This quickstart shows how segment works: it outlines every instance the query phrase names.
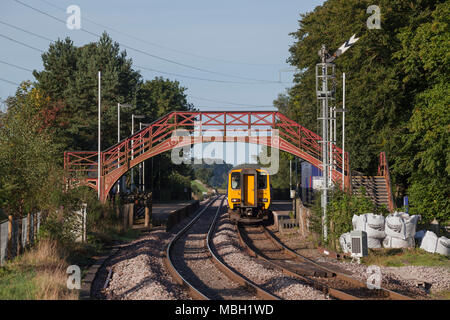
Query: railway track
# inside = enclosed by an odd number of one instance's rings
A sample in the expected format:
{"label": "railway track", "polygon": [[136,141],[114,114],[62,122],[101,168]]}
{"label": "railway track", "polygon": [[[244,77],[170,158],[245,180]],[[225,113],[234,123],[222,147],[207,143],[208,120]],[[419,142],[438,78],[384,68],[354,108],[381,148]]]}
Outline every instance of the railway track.
{"label": "railway track", "polygon": [[337,299],[344,300],[376,299],[377,300],[410,300],[411,298],[383,288],[377,289],[369,289],[366,284],[347,275],[335,271],[320,265],[311,259],[303,256],[288,248],[272,236],[268,230],[259,224],[246,224],[236,223],[236,227],[240,243],[248,252],[252,256],[265,261],[274,267],[279,269],[286,274],[300,279],[315,288]]}
{"label": "railway track", "polygon": [[221,300],[233,299],[234,300],[273,300],[279,298],[264,290],[251,281],[243,275],[227,265],[223,261],[217,253],[212,243],[212,236],[214,233],[218,217],[223,206],[224,198],[219,196],[208,203],[187,226],[180,231],[172,240],[167,247],[165,261],[168,270],[176,281],[180,284],[186,286],[191,296],[195,299],[208,300],[208,299]]}

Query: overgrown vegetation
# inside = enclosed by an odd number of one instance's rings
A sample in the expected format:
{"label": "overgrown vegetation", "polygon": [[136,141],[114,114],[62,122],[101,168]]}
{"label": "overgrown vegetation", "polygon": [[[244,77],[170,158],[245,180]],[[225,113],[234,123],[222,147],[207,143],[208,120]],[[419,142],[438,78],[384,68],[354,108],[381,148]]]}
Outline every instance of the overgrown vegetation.
{"label": "overgrown vegetation", "polygon": [[69,290],[66,285],[67,277],[66,270],[69,264],[65,259],[60,247],[56,241],[41,239],[35,248],[26,252],[22,255],[7,263],[6,266],[0,269],[0,299],[27,300],[43,299],[47,300],[74,299],[78,299],[78,292],[75,290]]}
{"label": "overgrown vegetation", "polygon": [[328,234],[327,241],[324,241],[322,232],[323,228],[322,216],[323,212],[321,206],[321,199],[319,191],[315,195],[313,205],[311,209],[312,215],[310,221],[311,225],[311,229],[315,234],[320,235],[321,243],[331,247],[335,250],[338,248],[339,238],[342,234],[353,230],[352,221],[353,215],[360,215],[366,213],[372,213],[386,215],[388,214],[388,210],[384,207],[376,207],[372,201],[366,194],[366,190],[362,187],[359,194],[349,194],[335,187],[327,207],[327,218],[326,222]]}
{"label": "overgrown vegetation", "polygon": [[[43,70],[33,72],[37,82],[24,81],[13,95],[6,100],[7,110],[0,118],[0,220],[12,214],[16,219],[32,212],[40,211],[44,220],[40,229],[38,246],[7,263],[6,267],[0,269],[0,298],[11,299],[59,299],[74,298],[73,294],[64,292],[66,282],[65,265],[76,264],[82,267],[92,262],[91,257],[116,241],[137,237],[136,231],[124,230],[111,203],[101,205],[93,189],[79,188],[65,191],[63,165],[63,152],[67,150],[95,150],[97,143],[97,71],[102,70],[102,146],[109,146],[117,142],[117,102],[133,105],[121,110],[121,136],[128,136],[131,132],[130,122],[131,114],[145,115],[143,122],[151,122],[171,111],[184,111],[194,109],[187,101],[185,90],[178,82],[160,78],[143,81],[140,73],[132,68],[132,61],[106,33],[98,41],[77,48],[69,38],[52,42],[47,52],[42,55]],[[153,181],[159,199],[167,200],[179,195],[189,197],[192,169],[184,165],[174,165],[168,158],[170,154],[157,155],[155,166],[147,160],[146,181]],[[79,210],[81,203],[87,203],[87,244],[75,243],[77,220],[74,211]],[[139,170],[134,170],[136,183]],[[130,186],[130,173],[126,184]],[[42,259],[46,254],[50,260]]]}
{"label": "overgrown vegetation", "polygon": [[[449,56],[450,48],[449,35],[450,3],[446,1],[427,0],[421,1],[385,0],[377,1],[381,11],[381,29],[367,29],[366,22],[369,16],[365,11],[373,2],[369,0],[328,0],[311,12],[301,15],[298,30],[292,33],[295,41],[290,50],[289,62],[299,70],[294,79],[295,85],[273,103],[282,112],[304,126],[318,133],[315,82],[315,64],[320,62],[317,53],[322,44],[326,44],[331,54],[354,34],[359,38],[358,42],[347,52],[336,60],[337,79],[341,79],[342,71],[347,74],[346,109],[346,150],[350,152],[350,167],[367,175],[376,174],[378,153],[386,151],[395,196],[399,203],[404,195],[409,195],[410,213],[421,215],[424,221],[429,222],[435,218],[442,224],[450,219],[450,108]],[[338,120],[337,141],[341,141],[341,125]],[[342,92],[341,80],[337,82],[336,92]],[[338,109],[342,95],[337,94]]]}

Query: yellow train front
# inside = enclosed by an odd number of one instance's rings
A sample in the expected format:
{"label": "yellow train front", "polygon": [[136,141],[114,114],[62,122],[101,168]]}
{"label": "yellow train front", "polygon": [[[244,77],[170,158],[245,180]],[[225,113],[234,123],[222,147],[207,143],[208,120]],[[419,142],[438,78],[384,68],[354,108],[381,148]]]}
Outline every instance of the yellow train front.
{"label": "yellow train front", "polygon": [[261,168],[246,166],[239,166],[230,170],[228,177],[228,205],[230,217],[232,220],[243,221],[251,220],[252,221],[264,220],[268,219],[269,209],[271,203],[270,182],[268,173],[265,169]]}

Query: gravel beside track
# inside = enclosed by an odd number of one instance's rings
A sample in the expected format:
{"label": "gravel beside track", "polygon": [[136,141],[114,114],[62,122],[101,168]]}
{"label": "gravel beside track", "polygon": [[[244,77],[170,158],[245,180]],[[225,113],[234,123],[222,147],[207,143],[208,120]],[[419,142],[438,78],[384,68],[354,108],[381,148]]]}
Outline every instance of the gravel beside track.
{"label": "gravel beside track", "polygon": [[[399,267],[385,267],[381,266],[382,282],[382,287],[414,298],[415,299],[430,299],[431,297],[422,289],[417,286],[422,280],[432,284],[430,291],[432,293],[438,293],[442,291],[450,291],[450,272],[448,268],[442,267],[409,266]],[[368,266],[360,264],[341,261],[330,261],[329,263],[343,268],[351,273],[353,277],[366,283],[368,275],[367,270]]]}
{"label": "gravel beside track", "polygon": [[[116,254],[105,261],[104,265],[100,269],[92,286],[92,295],[94,299],[145,300],[187,300],[191,299],[184,288],[176,282],[166,270],[164,262],[165,249],[175,234],[191,221],[196,214],[192,214],[184,219],[169,232],[166,232],[164,227],[158,228],[127,244],[122,246]],[[107,288],[103,290],[104,285],[111,267],[113,269],[111,278]],[[204,206],[206,201],[201,203],[200,211]]]}
{"label": "gravel beside track", "polygon": [[249,256],[242,248],[239,243],[234,225],[229,219],[227,214],[223,213],[217,225],[217,229],[213,241],[214,246],[224,262],[244,275],[265,290],[269,291],[283,299],[296,300],[317,300],[328,299],[323,293],[312,288],[298,279],[287,276],[280,271],[273,268],[262,261]]}
{"label": "gravel beside track", "polygon": [[[423,289],[418,287],[418,282],[425,281],[432,285],[430,291],[432,293],[439,293],[445,291],[450,291],[450,269],[446,267],[407,266],[399,267],[387,267],[381,266],[382,282],[382,287],[411,297],[415,299],[432,299]],[[297,233],[288,233],[284,234],[270,228],[274,235],[282,241],[287,246],[300,254],[312,259],[320,264],[347,274],[361,281],[366,282],[368,275],[367,270],[368,266],[342,260],[338,260],[324,256],[317,251],[311,244],[310,239],[306,239]]]}
{"label": "gravel beside track", "polygon": [[[285,249],[281,248],[281,244],[274,240],[271,235],[264,231],[262,226],[256,226],[240,224],[239,231],[244,241],[249,247],[253,251],[264,258],[269,262],[283,268],[283,272],[293,273],[297,275],[302,276],[305,281],[311,281],[311,285],[319,287],[327,286],[323,288],[336,298],[343,299],[408,299],[403,295],[382,289],[369,289],[365,282],[362,282],[355,278],[343,275],[338,272],[326,269],[318,265],[315,261],[306,259],[305,257],[291,253]],[[274,241],[266,241],[271,238]]]}
{"label": "gravel beside track", "polygon": [[201,216],[198,221],[194,223],[184,235],[182,235],[174,245],[172,253],[172,262],[175,267],[181,276],[200,292],[211,299],[220,300],[224,299],[245,300],[253,300],[258,299],[257,295],[245,287],[231,280],[223,273],[218,269],[211,259],[209,251],[206,245],[206,236],[217,211],[221,204],[222,199],[215,201]]}

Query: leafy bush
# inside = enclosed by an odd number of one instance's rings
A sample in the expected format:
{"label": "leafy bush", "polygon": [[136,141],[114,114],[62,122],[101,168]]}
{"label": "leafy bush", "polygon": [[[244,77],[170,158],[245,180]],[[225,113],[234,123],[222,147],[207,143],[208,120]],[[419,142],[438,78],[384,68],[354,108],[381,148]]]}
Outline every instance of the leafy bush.
{"label": "leafy bush", "polygon": [[377,208],[373,202],[366,195],[366,190],[362,187],[359,195],[351,194],[342,191],[338,188],[335,188],[327,207],[327,218],[326,222],[328,231],[328,236],[327,241],[324,241],[322,233],[322,211],[320,199],[320,193],[317,194],[312,209],[312,216],[310,221],[311,225],[311,229],[314,233],[322,235],[321,236],[323,243],[336,245],[341,234],[352,231],[352,218],[354,214],[358,215],[371,212],[372,213],[386,215],[388,212],[386,208],[381,207]]}

